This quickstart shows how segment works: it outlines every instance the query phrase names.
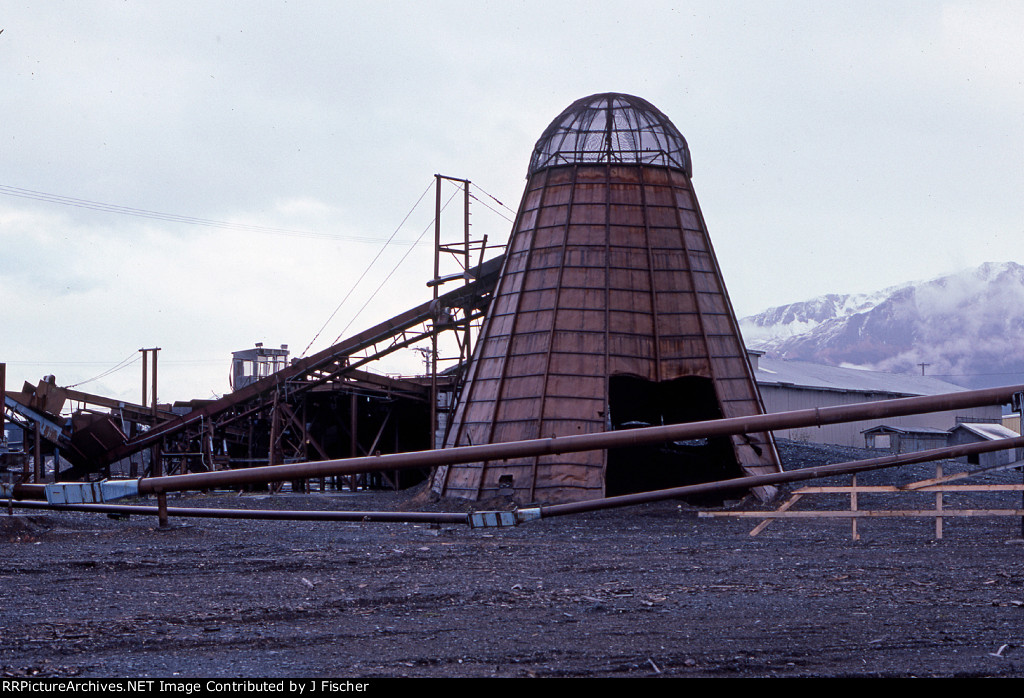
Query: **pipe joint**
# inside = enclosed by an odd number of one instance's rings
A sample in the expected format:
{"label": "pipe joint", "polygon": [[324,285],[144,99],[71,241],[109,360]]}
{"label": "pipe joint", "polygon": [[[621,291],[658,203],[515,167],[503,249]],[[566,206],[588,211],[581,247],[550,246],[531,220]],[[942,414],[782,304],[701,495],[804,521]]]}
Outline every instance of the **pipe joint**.
{"label": "pipe joint", "polygon": [[50,504],[67,504],[100,503],[112,501],[126,497],[137,496],[139,479],[131,480],[105,480],[96,482],[75,483],[71,482],[53,483],[45,485],[46,500]]}
{"label": "pipe joint", "polygon": [[542,518],[540,507],[533,507],[531,508],[518,509],[514,512],[517,524],[526,523],[531,521],[538,520]]}
{"label": "pipe joint", "polygon": [[517,525],[517,521],[516,512],[500,511],[481,511],[469,513],[469,524],[471,528],[491,528],[512,527]]}

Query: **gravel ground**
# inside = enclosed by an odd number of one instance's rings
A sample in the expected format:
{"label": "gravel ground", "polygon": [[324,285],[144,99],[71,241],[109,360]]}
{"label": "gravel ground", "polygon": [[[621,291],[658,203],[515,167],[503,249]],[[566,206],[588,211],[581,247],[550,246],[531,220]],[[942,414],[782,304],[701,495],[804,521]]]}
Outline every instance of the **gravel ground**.
{"label": "gravel ground", "polygon": [[[666,502],[634,508],[538,521],[512,529],[477,530],[451,525],[302,523],[175,519],[170,530],[158,531],[152,518],[109,519],[103,515],[47,512],[0,515],[0,676],[89,677],[295,677],[948,676],[1024,676],[1024,547],[1018,518],[946,519],[944,540],[935,541],[933,519],[873,519],[860,522],[861,541],[851,541],[849,521],[812,519],[778,520],[756,537],[748,535],[757,519],[697,518],[697,510],[683,502]],[[446,508],[412,503],[408,494],[371,493],[354,495],[193,495],[171,499],[171,506],[339,509]],[[864,451],[781,444],[787,468],[864,457]],[[909,472],[871,474],[876,482],[904,481],[934,475],[934,466],[921,466]],[[848,498],[825,498],[797,508],[846,505]],[[1020,507],[1020,495],[1003,495],[995,507]],[[747,500],[726,505],[749,509],[759,506]],[[1002,475],[1003,481],[1021,482],[1018,472]],[[922,508],[933,505],[934,495],[922,495]]]}

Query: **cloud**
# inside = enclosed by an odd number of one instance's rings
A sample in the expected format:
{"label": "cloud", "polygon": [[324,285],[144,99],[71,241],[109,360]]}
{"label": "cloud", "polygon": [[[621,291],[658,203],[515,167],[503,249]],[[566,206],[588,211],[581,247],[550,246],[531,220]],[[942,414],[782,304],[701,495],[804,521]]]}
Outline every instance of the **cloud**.
{"label": "cloud", "polygon": [[[119,359],[143,345],[166,345],[168,392],[203,394],[223,384],[228,352],[258,341],[304,347],[380,248],[365,239],[388,237],[436,172],[469,178],[512,207],[518,206],[531,147],[546,125],[570,102],[592,92],[621,89],[649,99],[677,123],[694,151],[695,185],[734,302],[741,314],[828,292],[866,291],[991,260],[1018,258],[1024,179],[1016,157],[1024,145],[1021,105],[1020,8],[1011,4],[840,5],[815,3],[696,5],[643,4],[627,11],[618,3],[262,3],[256,8],[230,2],[128,3],[98,2],[5,7],[0,93],[4,95],[4,184],[127,207],[317,234],[257,233],[175,224],[0,196],[0,279],[5,317],[18,328],[0,347],[0,358],[36,361],[32,373],[52,372],[45,363]],[[369,325],[413,304],[432,265],[418,248],[403,268],[401,283],[389,283],[351,328]],[[373,266],[363,295],[355,295],[324,334],[333,339],[408,247],[398,246]],[[474,236],[504,242],[509,223],[476,206],[472,219]],[[223,363],[174,373],[173,356]],[[429,224],[429,214],[409,223],[407,242]]]}

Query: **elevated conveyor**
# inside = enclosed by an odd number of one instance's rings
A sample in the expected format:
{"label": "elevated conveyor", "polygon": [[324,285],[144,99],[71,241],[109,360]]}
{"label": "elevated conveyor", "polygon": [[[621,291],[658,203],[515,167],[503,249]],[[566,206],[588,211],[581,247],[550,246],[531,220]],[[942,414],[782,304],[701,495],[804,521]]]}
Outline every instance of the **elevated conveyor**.
{"label": "elevated conveyor", "polygon": [[106,452],[101,460],[108,464],[130,456],[191,428],[233,420],[257,411],[274,401],[276,395],[288,399],[322,385],[358,374],[367,380],[375,380],[371,375],[358,372],[359,368],[399,349],[410,346],[453,326],[449,322],[451,311],[458,311],[461,324],[474,321],[484,315],[504,260],[503,254],[467,271],[468,283],[433,300],[421,304],[315,354],[295,361],[288,367],[187,413],[164,422]]}

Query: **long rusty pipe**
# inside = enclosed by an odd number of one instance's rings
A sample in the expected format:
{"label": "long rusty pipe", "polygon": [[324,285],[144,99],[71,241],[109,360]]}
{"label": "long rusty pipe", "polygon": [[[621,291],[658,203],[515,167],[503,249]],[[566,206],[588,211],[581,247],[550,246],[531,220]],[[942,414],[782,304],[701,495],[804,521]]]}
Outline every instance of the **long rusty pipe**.
{"label": "long rusty pipe", "polygon": [[1024,436],[966,444],[955,446],[812,467],[771,474],[741,477],[730,479],[584,501],[538,507],[541,518],[608,509],[688,496],[735,490],[746,490],[751,488],[889,468],[1009,449],[1024,448]]}
{"label": "long rusty pipe", "polygon": [[289,480],[392,470],[432,467],[442,465],[644,445],[672,441],[813,426],[876,418],[968,408],[1009,402],[1015,393],[1024,392],[1024,385],[1018,385],[931,396],[905,398],[777,413],[590,434],[402,453],[160,477],[143,479],[139,483],[139,494],[204,489]]}
{"label": "long rusty pipe", "polygon": [[[469,515],[465,513],[451,512],[354,511],[231,509],[196,507],[170,507],[166,508],[167,516],[193,518],[217,518],[296,521],[422,523],[445,524],[469,524]],[[120,515],[159,515],[158,507],[150,506],[111,504],[50,504],[38,501],[14,501],[0,500],[0,505],[28,508]]]}
{"label": "long rusty pipe", "polygon": [[[779,484],[868,471],[1014,448],[1024,448],[1024,436],[930,450],[813,467],[780,473],[743,477],[585,501],[523,509],[515,511],[515,522],[520,523],[532,520],[630,506],[700,494],[747,489],[758,486]],[[450,512],[403,512],[309,511],[257,510],[167,507],[168,516],[189,517],[276,520],[363,522],[442,523],[474,525],[473,514]],[[52,505],[44,502],[0,500],[0,505],[7,507],[26,507],[113,514],[159,515],[158,507],[103,504],[74,504]]]}
{"label": "long rusty pipe", "polygon": [[[1015,393],[1024,392],[1024,384],[932,396],[905,398],[847,405],[618,431],[403,453],[361,457],[142,479],[138,481],[138,495],[177,491],[196,490],[308,478],[427,467],[485,460],[493,460],[651,444],[671,441],[820,425],[867,419],[968,408],[1009,402]],[[16,499],[35,499],[45,497],[42,486],[16,485],[13,492]]]}

